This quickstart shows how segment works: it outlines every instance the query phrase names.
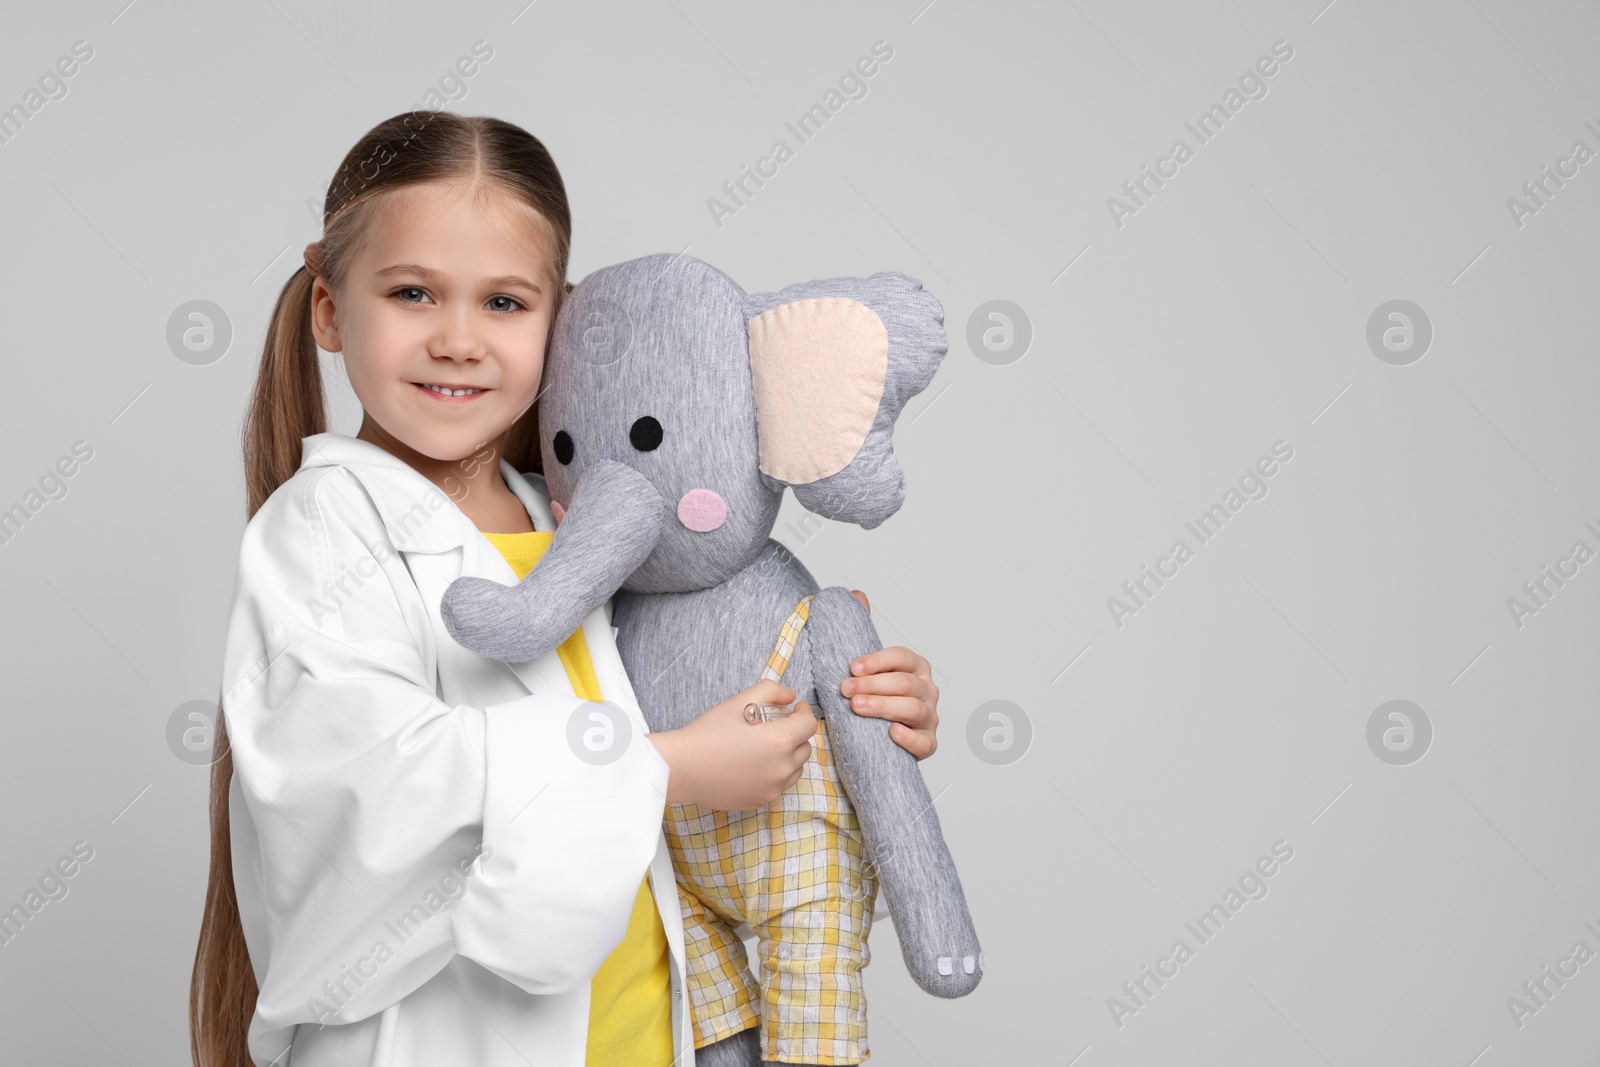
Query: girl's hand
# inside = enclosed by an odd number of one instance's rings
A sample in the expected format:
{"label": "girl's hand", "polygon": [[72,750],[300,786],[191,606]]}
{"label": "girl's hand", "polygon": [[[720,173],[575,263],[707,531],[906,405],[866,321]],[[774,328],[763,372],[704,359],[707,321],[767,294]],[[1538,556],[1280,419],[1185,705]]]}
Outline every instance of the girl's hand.
{"label": "girl's hand", "polygon": [[799,702],[791,715],[769,722],[749,723],[743,718],[746,703],[785,705],[796,699],[795,690],[765,679],[707,711],[679,730],[653,732],[647,735],[670,768],[666,801],[673,803],[693,803],[717,810],[745,810],[767,806],[802,776],[804,764],[814,751],[810,741],[819,724],[806,701]]}
{"label": "girl's hand", "polygon": [[[852,677],[841,682],[840,693],[850,698],[851,709],[861,715],[882,717],[891,720],[890,737],[921,761],[936,751],[938,686],[932,681],[930,664],[925,658],[905,647],[893,646],[859,657],[852,665]],[[858,590],[851,591],[870,612],[870,606],[865,594]]]}

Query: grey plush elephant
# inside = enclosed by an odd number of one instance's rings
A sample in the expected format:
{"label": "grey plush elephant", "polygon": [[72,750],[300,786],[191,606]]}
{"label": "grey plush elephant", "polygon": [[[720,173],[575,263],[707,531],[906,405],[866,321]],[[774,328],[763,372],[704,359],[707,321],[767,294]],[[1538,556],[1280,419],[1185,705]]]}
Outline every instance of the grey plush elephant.
{"label": "grey plush elephant", "polygon": [[[512,663],[533,659],[562,643],[592,610],[614,595],[619,650],[651,730],[671,730],[755,681],[763,667],[811,704],[822,721],[804,777],[769,808],[733,813],[669,804],[665,822],[684,907],[691,1002],[702,1064],[754,1064],[758,1058],[858,1063],[865,1052],[866,1009],[860,985],[874,892],[881,884],[910,974],[927,992],[947,998],[969,994],[982,978],[982,954],[955,866],[915,758],[889,738],[887,720],[854,714],[838,689],[855,657],[882,647],[865,608],[841,586],[822,589],[792,553],[770,537],[785,487],[808,509],[824,517],[874,528],[900,508],[906,488],[890,435],[907,400],[926,387],[946,351],[942,308],[914,279],[897,274],[812,281],[772,293],[748,294],[722,272],[694,258],[662,254],[601,269],[576,286],[557,320],[539,412],[544,470],[552,500],[566,509],[547,554],[518,586],[465,577],[450,585],[440,609],[449,632],[468,649]],[[759,936],[767,989],[753,982],[736,929],[745,923]]]}

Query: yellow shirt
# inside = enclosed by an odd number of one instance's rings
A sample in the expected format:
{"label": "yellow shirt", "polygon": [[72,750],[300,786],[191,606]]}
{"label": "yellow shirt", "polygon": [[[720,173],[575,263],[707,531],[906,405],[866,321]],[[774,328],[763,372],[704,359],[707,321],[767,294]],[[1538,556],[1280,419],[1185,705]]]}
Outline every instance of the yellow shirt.
{"label": "yellow shirt", "polygon": [[[588,1064],[666,1067],[672,1063],[671,978],[668,942],[647,877],[642,882],[624,938],[592,978],[586,1060]],[[539,561],[554,536],[551,532],[484,533],[521,580]],[[578,696],[597,701],[602,699],[582,629],[574,632],[556,651]]]}

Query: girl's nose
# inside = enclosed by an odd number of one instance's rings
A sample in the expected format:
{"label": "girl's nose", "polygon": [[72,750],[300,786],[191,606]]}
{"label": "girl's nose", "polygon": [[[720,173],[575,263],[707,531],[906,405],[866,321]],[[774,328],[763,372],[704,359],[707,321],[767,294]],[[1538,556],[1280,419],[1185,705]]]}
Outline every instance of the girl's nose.
{"label": "girl's nose", "polygon": [[677,507],[678,517],[685,527],[696,532],[710,532],[720,527],[726,519],[727,505],[721,496],[710,489],[696,488],[684,494]]}

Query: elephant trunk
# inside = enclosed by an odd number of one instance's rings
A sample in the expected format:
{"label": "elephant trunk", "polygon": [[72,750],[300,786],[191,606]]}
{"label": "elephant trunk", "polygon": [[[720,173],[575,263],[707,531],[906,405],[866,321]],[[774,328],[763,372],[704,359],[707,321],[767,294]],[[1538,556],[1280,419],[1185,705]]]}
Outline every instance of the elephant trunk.
{"label": "elephant trunk", "polygon": [[509,587],[485,578],[463,577],[451,583],[441,599],[441,617],[448,632],[460,645],[486,656],[508,662],[523,662],[546,654],[578,629],[589,613],[612,596],[653,551],[665,529],[670,511],[648,479],[622,462],[599,461],[584,472],[546,554],[519,584]]}

